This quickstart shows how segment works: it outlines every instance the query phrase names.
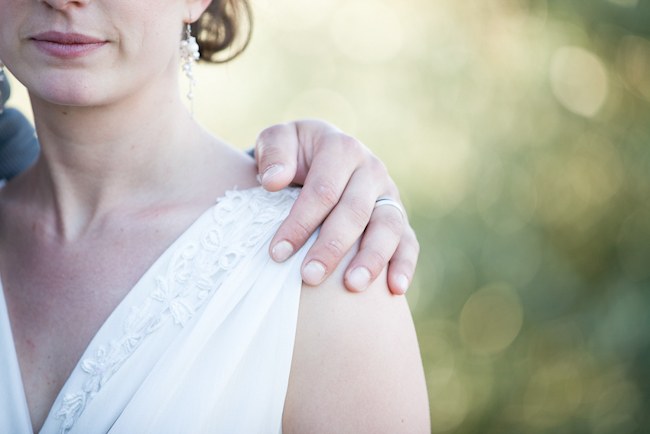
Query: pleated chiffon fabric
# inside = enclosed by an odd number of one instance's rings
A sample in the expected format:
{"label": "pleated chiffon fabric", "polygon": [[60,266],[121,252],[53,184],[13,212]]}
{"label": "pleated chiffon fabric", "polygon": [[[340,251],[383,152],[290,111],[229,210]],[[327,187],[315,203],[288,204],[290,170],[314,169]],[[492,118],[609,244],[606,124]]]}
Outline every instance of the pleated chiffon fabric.
{"label": "pleated chiffon fabric", "polygon": [[[59,394],[40,432],[44,434],[65,433],[277,433],[281,432],[282,414],[292,358],[301,286],[300,268],[307,246],[283,264],[274,263],[267,254],[270,240],[296,198],[298,191],[290,188],[274,194],[255,188],[230,192],[187,229],[145,273],[97,332]],[[3,293],[0,286],[0,413],[0,433],[25,434],[33,432],[31,425]]]}

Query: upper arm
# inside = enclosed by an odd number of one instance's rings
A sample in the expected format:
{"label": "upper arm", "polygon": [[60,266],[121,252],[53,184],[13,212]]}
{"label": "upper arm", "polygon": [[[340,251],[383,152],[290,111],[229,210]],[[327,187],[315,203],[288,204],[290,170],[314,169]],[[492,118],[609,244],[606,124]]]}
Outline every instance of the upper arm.
{"label": "upper arm", "polygon": [[428,405],[422,365],[412,320],[404,297],[391,296],[386,287],[385,278],[380,277],[364,292],[356,294],[345,291],[340,270],[318,287],[304,287],[301,296],[297,334],[283,421],[284,433],[331,433],[419,433],[430,432]]}

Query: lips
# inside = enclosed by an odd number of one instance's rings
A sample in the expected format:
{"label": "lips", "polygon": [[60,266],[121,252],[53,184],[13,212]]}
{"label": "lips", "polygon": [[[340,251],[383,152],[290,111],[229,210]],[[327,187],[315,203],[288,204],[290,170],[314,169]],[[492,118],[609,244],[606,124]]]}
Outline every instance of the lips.
{"label": "lips", "polygon": [[51,56],[63,59],[72,59],[88,55],[107,44],[108,41],[82,34],[76,33],[66,33],[53,31],[49,31],[32,36],[30,39],[39,50]]}

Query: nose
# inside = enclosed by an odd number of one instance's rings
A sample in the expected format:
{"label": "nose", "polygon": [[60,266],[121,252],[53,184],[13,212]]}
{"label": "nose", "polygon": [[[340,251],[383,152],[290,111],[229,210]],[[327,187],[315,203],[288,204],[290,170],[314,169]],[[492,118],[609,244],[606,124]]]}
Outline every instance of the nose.
{"label": "nose", "polygon": [[52,9],[63,10],[83,6],[88,4],[91,0],[41,0]]}

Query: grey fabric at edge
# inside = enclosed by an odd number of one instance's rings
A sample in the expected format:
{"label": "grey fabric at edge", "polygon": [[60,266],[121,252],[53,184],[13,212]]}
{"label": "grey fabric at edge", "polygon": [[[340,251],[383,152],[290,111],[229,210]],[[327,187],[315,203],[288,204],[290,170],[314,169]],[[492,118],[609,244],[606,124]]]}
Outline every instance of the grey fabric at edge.
{"label": "grey fabric at edge", "polygon": [[[39,151],[39,145],[32,126],[22,113],[12,108],[5,107],[3,112],[0,115],[0,180],[9,179],[28,167],[34,162],[38,155]],[[0,91],[2,95],[2,104],[4,104],[9,97],[10,91],[8,80],[5,78],[0,84]]]}

